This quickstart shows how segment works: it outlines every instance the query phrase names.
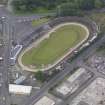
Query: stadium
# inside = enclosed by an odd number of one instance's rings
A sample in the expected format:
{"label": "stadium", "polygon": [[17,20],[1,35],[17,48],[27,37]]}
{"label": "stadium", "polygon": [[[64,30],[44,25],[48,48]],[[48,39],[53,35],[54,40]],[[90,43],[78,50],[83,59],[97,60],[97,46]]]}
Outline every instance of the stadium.
{"label": "stadium", "polygon": [[[69,55],[80,46],[89,39],[90,36],[94,29],[90,28],[93,27],[89,24],[88,26],[87,22],[82,22],[84,21],[80,18],[75,19],[73,18],[62,18],[60,19],[56,19],[49,23],[49,25],[51,28],[39,38],[34,42],[28,46],[28,47],[23,50],[19,56],[18,61],[19,65],[25,70],[35,72],[40,70],[41,71],[49,70],[50,69],[55,66]],[[72,20],[73,19],[75,20]]]}

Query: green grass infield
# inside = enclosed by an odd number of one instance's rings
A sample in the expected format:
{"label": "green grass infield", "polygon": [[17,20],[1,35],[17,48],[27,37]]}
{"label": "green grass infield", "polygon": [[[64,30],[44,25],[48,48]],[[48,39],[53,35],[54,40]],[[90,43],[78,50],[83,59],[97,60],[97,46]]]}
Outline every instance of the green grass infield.
{"label": "green grass infield", "polygon": [[87,33],[86,28],[85,30],[86,26],[84,29],[81,25],[71,24],[67,24],[69,25],[65,25],[60,27],[55,30],[53,31],[55,32],[50,33],[49,37],[41,41],[37,46],[32,48],[28,51],[22,56],[22,61],[23,65],[28,66],[32,65],[36,67],[34,68],[41,69],[43,69],[41,68],[48,66],[46,65],[52,64],[58,60],[63,56],[69,52],[67,51],[71,51],[69,50],[74,47],[82,41],[86,37]]}

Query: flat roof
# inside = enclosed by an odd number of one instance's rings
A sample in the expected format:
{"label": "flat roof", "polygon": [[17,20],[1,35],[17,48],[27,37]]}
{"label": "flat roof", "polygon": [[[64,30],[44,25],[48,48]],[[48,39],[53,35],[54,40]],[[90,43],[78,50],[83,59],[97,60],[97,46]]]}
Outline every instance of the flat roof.
{"label": "flat roof", "polygon": [[10,93],[23,94],[30,94],[32,89],[32,86],[27,86],[21,85],[9,84],[9,91]]}
{"label": "flat roof", "polygon": [[46,96],[43,96],[38,102],[33,105],[55,105],[55,102],[51,99]]}
{"label": "flat roof", "polygon": [[88,86],[80,93],[68,104],[73,105],[100,105],[102,104],[98,104],[102,101],[103,101],[103,105],[105,105],[104,101],[105,93],[105,79],[100,77],[97,78]]}
{"label": "flat roof", "polygon": [[89,105],[89,104],[83,101],[81,101],[76,105]]}
{"label": "flat roof", "polygon": [[86,71],[85,68],[79,68],[71,75],[69,76],[71,77],[69,77],[59,85],[56,89],[56,91],[64,95],[67,95],[70,91],[72,93],[77,90],[77,89],[79,85],[75,85],[75,81]]}
{"label": "flat roof", "polygon": [[78,70],[72,74],[67,80],[71,83],[75,81],[78,77],[86,71],[85,68],[78,68],[80,69],[76,69]]}

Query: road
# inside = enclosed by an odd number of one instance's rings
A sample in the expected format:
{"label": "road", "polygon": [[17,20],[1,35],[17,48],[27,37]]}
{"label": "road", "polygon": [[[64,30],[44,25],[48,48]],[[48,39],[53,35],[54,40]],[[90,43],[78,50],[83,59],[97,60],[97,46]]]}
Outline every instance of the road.
{"label": "road", "polygon": [[2,59],[0,67],[1,81],[1,85],[0,89],[1,87],[0,92],[1,90],[0,96],[1,100],[0,101],[0,105],[10,105],[10,98],[9,100],[10,96],[9,98],[8,84],[9,80],[8,79],[8,70],[9,60],[8,62],[9,58],[9,50],[10,52],[9,44],[10,46],[9,41],[9,28],[8,30],[9,26],[8,22],[5,18],[5,20],[2,21],[4,21],[3,24],[3,33],[2,34],[4,35],[1,36],[3,40],[3,46],[1,46],[0,50],[1,48],[0,52],[0,56],[3,57],[3,61]]}
{"label": "road", "polygon": [[96,41],[97,42],[93,44],[83,52],[75,59],[73,61],[71,64],[66,63],[65,68],[65,70],[64,70],[58,74],[51,80],[42,87],[39,92],[35,93],[32,97],[31,95],[30,98],[24,101],[25,102],[21,104],[23,105],[33,105],[46,93],[49,89],[60,81],[64,79],[64,78],[70,71],[71,70],[77,66],[78,65],[74,65],[79,63],[78,62],[82,61],[82,60],[87,58],[93,54],[96,50],[105,40],[105,34],[101,39]]}

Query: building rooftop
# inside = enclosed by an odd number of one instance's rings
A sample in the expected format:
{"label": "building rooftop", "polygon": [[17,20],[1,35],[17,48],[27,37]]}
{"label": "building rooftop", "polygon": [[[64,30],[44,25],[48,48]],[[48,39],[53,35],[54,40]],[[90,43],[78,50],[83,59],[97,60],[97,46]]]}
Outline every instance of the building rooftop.
{"label": "building rooftop", "polygon": [[9,91],[10,93],[21,94],[30,94],[32,89],[32,86],[27,86],[21,85],[9,84]]}
{"label": "building rooftop", "polygon": [[83,101],[81,101],[76,105],[89,105],[89,104]]}
{"label": "building rooftop", "polygon": [[[61,83],[61,85],[58,86],[56,89],[56,91],[64,95],[67,95],[68,93],[72,93],[77,90],[77,88],[79,87],[80,81],[82,83],[82,81],[84,82],[85,80],[82,75],[85,75],[85,78],[87,79],[86,77],[87,77],[87,74],[85,73],[86,72],[85,68],[79,68],[77,71],[72,74],[72,75],[70,75],[70,77],[69,77],[65,81],[63,81],[63,83]],[[81,81],[81,80],[83,80]],[[85,73],[85,74],[84,73]],[[86,74],[86,75],[85,74]],[[82,77],[81,77],[82,76]],[[77,85],[78,84],[78,85]]]}
{"label": "building rooftop", "polygon": [[104,99],[105,95],[105,79],[103,78],[96,78],[96,80],[95,80],[86,88],[71,101],[69,105],[105,105],[105,97]]}
{"label": "building rooftop", "polygon": [[46,96],[42,97],[36,104],[33,105],[55,105],[55,102],[51,99]]}

